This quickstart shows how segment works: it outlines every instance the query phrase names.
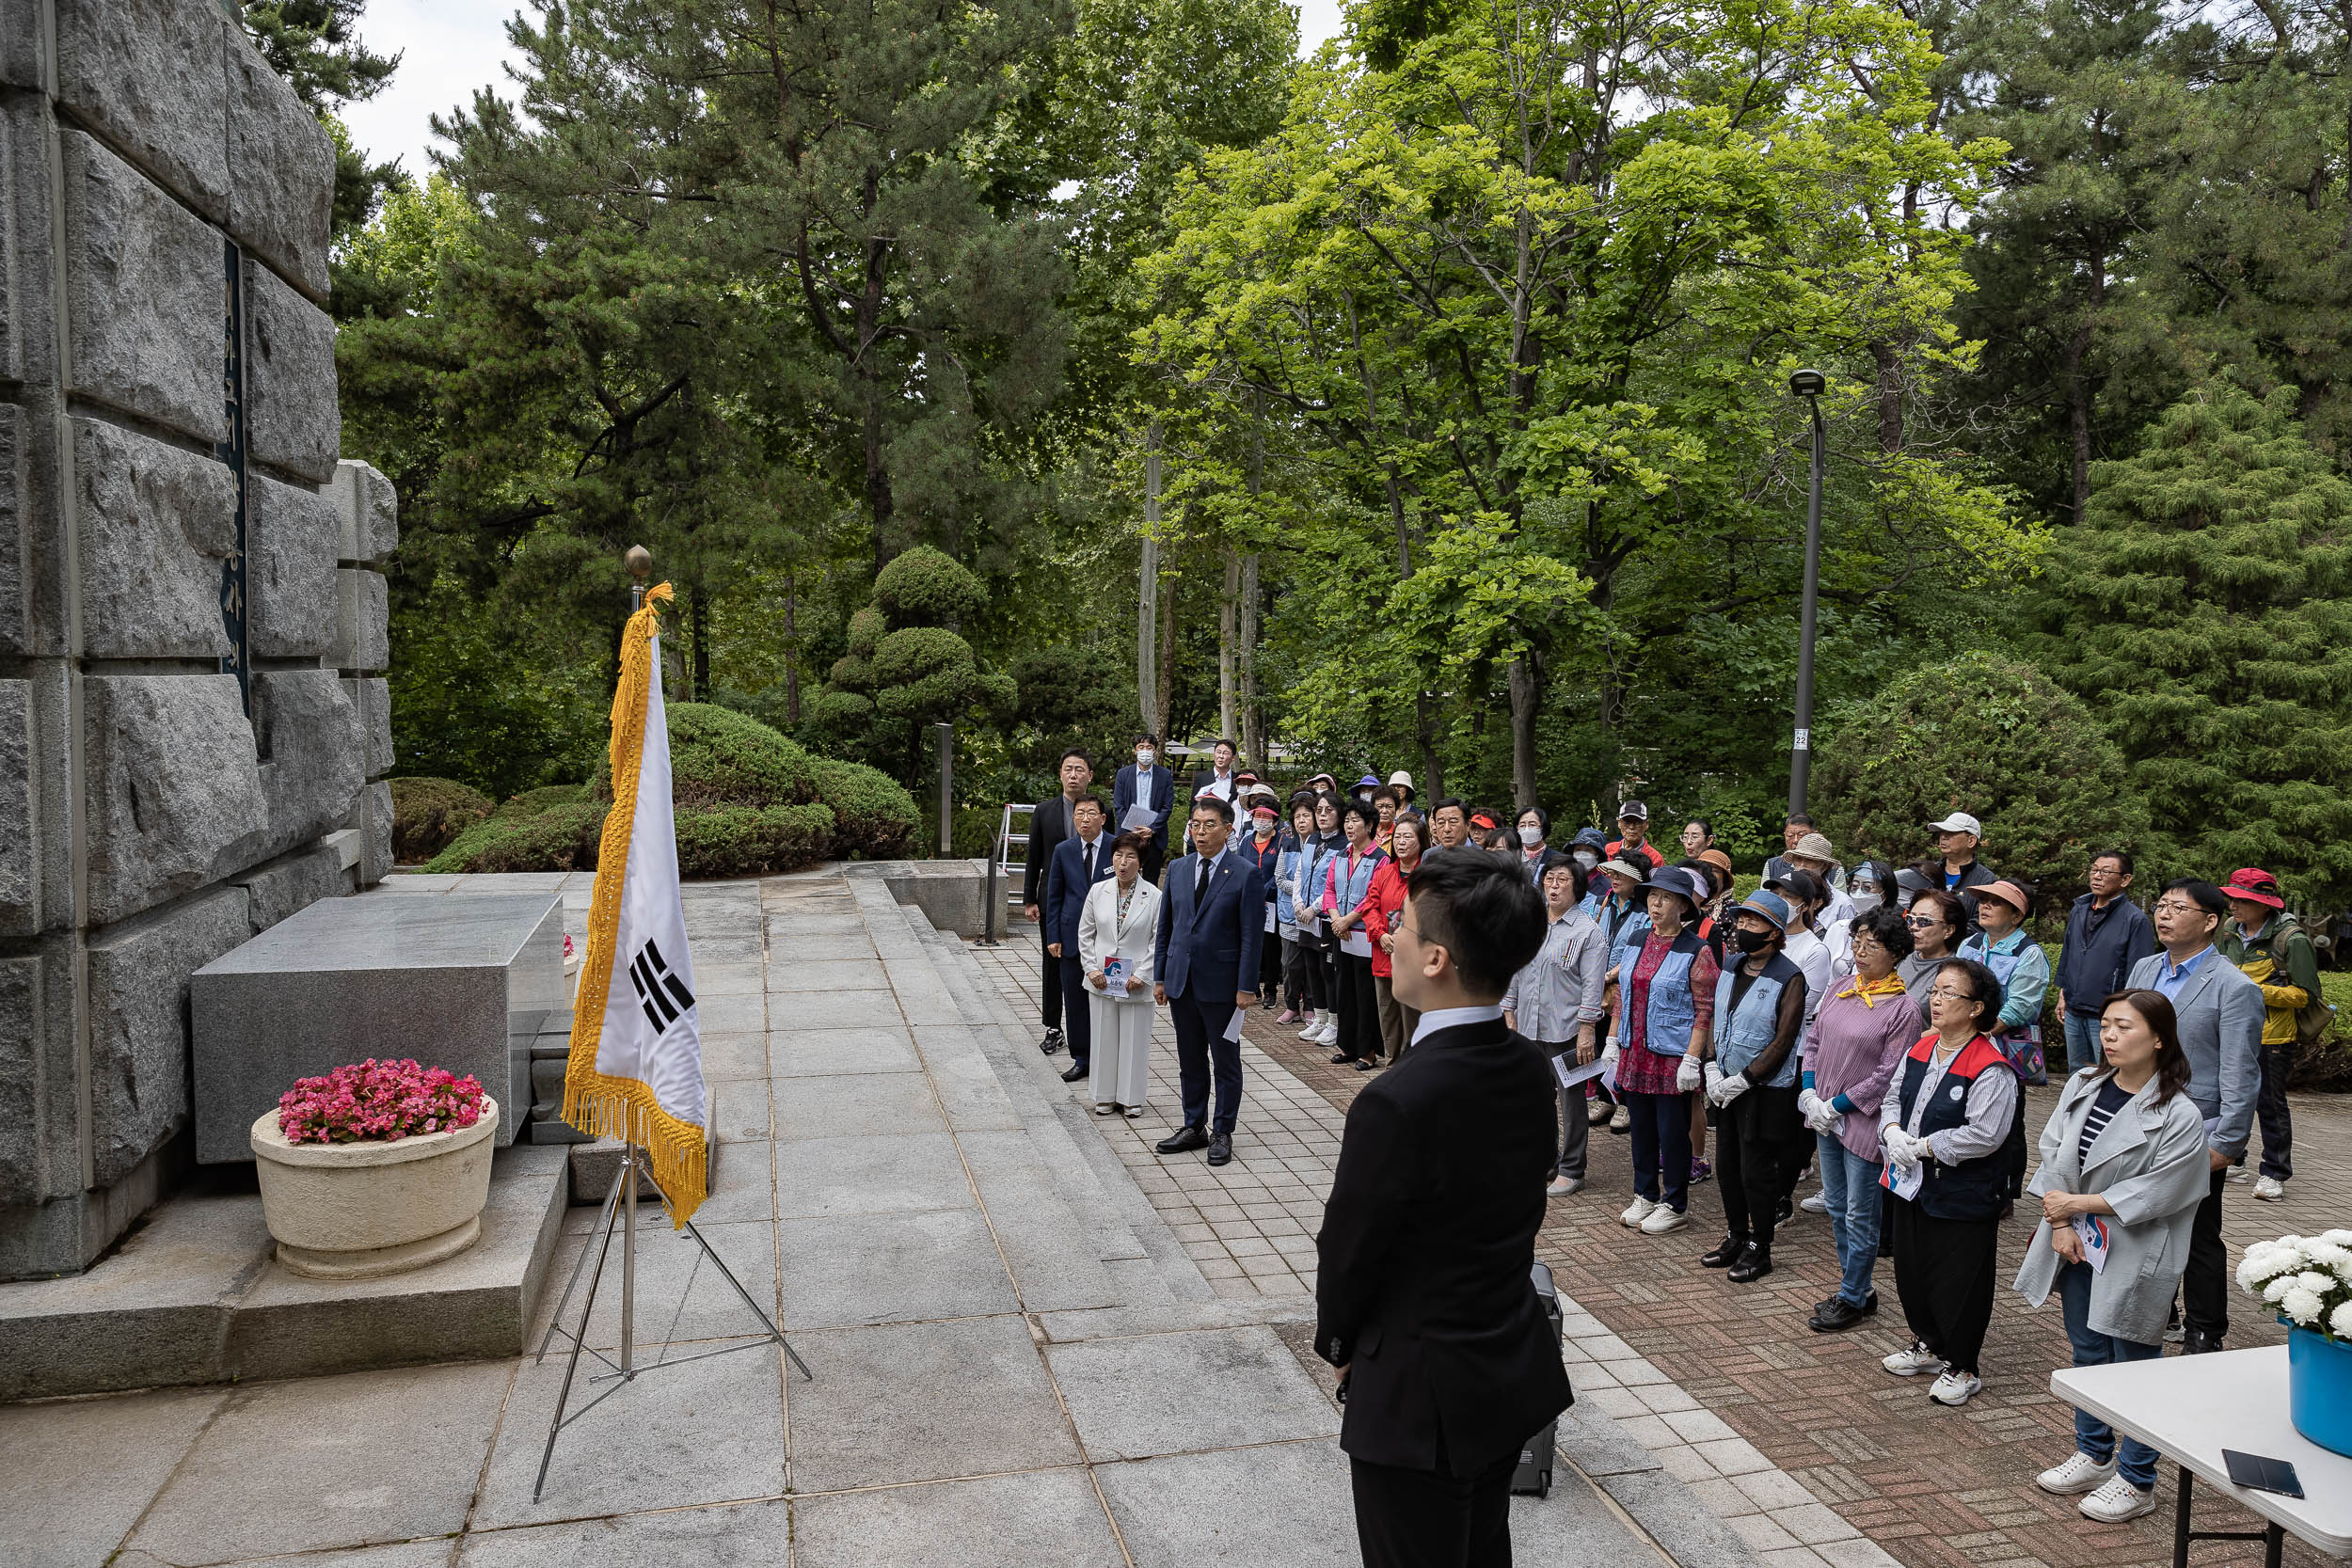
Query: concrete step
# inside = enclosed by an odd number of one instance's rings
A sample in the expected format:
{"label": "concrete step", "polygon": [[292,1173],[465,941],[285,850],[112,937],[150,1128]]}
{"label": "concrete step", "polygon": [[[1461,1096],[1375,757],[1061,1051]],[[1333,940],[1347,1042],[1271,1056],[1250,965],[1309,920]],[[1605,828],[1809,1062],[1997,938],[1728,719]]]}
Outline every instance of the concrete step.
{"label": "concrete step", "polygon": [[1026,1311],[1105,1308],[1134,1300],[1135,1283],[1113,1275],[1104,1251],[1140,1252],[1131,1237],[1113,1238],[1107,1248],[1101,1230],[1071,1202],[1070,1152],[1041,1144],[1036,1134],[1052,1121],[1009,1094],[959,1006],[953,982],[937,968],[929,946],[878,879],[851,881],[857,908],[936,1089],[989,1222]]}
{"label": "concrete step", "polygon": [[1035,1048],[1035,1027],[1019,1017],[963,939],[930,927],[919,911],[909,909],[910,923],[951,982],[952,989],[1009,1096],[1034,1108],[1030,1128],[1041,1148],[1053,1149],[1059,1169],[1071,1172],[1073,1199],[1105,1236],[1105,1260],[1135,1277],[1139,1293],[1133,1300],[1214,1301],[1216,1294],[1094,1125],[1091,1111],[1059,1079],[1068,1058],[1045,1056]]}
{"label": "concrete step", "polygon": [[257,1195],[174,1196],[160,1205],[109,1255],[80,1275],[0,1285],[0,1402],[164,1386],[292,1377],[520,1354],[561,1228],[568,1187],[564,1148],[517,1144],[496,1153],[481,1240],[462,1254],[421,1269],[378,1279],[322,1282],[291,1275],[277,1263]]}

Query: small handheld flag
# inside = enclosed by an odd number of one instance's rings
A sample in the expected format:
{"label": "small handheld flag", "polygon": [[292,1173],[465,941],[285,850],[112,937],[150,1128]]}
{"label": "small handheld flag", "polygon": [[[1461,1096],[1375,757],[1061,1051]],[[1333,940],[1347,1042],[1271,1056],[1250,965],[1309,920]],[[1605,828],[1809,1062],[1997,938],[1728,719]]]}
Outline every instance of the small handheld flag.
{"label": "small handheld flag", "polygon": [[580,1131],[642,1146],[675,1225],[683,1227],[707,1194],[706,1089],[699,1057],[699,1019],[679,887],[666,718],[660,680],[657,604],[674,597],[669,583],[654,586],[625,626],[609,749],[614,804],[604,824],[565,1078],[563,1117]]}

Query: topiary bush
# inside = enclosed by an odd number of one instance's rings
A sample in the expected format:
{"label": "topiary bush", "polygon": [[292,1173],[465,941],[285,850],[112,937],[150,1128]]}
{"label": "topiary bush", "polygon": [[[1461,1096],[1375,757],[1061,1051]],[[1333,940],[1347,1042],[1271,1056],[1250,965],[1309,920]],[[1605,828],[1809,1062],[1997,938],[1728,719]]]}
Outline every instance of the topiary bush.
{"label": "topiary bush", "polygon": [[423,868],[429,872],[506,872],[594,869],[596,865],[602,830],[611,802],[582,800],[525,816],[494,818],[473,825]]}
{"label": "topiary bush", "polygon": [[537,816],[556,806],[578,803],[583,799],[584,784],[571,784],[547,785],[523,791],[501,803],[492,815],[494,819],[513,820]]}
{"label": "topiary bush", "polygon": [[814,763],[819,798],[833,812],[835,853],[867,859],[902,858],[907,854],[922,826],[922,817],[911,794],[888,774],[862,764],[818,759]]}
{"label": "topiary bush", "polygon": [[486,794],[445,777],[395,778],[389,782],[393,804],[392,847],[395,862],[405,865],[428,861],[445,849],[469,828],[491,816],[495,804]]}
{"label": "topiary bush", "polygon": [[682,878],[723,878],[793,871],[821,862],[833,853],[834,814],[822,803],[801,803],[761,808],[722,806],[677,813],[676,842]]}
{"label": "topiary bush", "polygon": [[[673,774],[673,798],[678,811],[722,804],[753,807],[805,803],[815,798],[814,757],[803,748],[749,715],[717,705],[688,703],[667,707]],[[588,790],[593,797],[608,802],[612,799],[608,759],[600,764]]]}
{"label": "topiary bush", "polygon": [[[893,627],[953,626],[977,613],[986,603],[986,589],[973,573],[944,552],[928,546],[917,546],[895,557],[876,575],[873,604],[885,614]],[[854,615],[850,627],[853,646],[859,630]]]}

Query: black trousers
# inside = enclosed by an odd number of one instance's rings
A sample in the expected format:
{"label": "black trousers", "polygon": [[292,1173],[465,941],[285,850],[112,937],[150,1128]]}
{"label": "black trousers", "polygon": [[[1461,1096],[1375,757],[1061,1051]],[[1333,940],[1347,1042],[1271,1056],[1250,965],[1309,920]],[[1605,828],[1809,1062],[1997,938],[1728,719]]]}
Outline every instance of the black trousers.
{"label": "black trousers", "polygon": [[[1205,1127],[1212,1132],[1232,1133],[1243,1092],[1243,1069],[1239,1045],[1223,1037],[1234,1009],[1232,991],[1202,997],[1195,988],[1183,996],[1171,995],[1168,1004],[1176,1038],[1184,1126]],[[1212,1085],[1216,1099],[1213,1121],[1209,1114]]]}
{"label": "black trousers", "polygon": [[1262,1003],[1270,1004],[1279,996],[1283,972],[1283,950],[1286,944],[1280,940],[1279,923],[1277,928],[1265,932],[1262,948],[1262,961],[1258,990]]}
{"label": "black trousers", "polygon": [[1279,943],[1283,968],[1283,996],[1286,1006],[1295,1011],[1304,1008],[1311,1010],[1317,1004],[1319,987],[1314,984],[1316,974],[1312,953],[1302,941],[1285,940]]}
{"label": "black trousers", "polygon": [[1343,952],[1338,955],[1340,984],[1338,1002],[1339,1023],[1336,1049],[1347,1051],[1356,1059],[1378,1059],[1385,1053],[1380,1030],[1371,958]]}
{"label": "black trousers", "polygon": [[2189,1251],[2180,1290],[2186,1328],[2218,1343],[2228,1330],[2227,1302],[2233,1281],[2221,1232],[2224,1171],[2211,1173],[2209,1192],[2197,1210],[2192,1226]]}
{"label": "black trousers", "polygon": [[1044,925],[1041,924],[1039,930],[1041,966],[1041,1022],[1047,1030],[1057,1030],[1062,1026],[1063,990],[1060,976],[1061,960],[1049,950],[1051,940]]}
{"label": "black trousers", "polygon": [[1065,1038],[1073,1065],[1085,1065],[1090,1061],[1090,1034],[1092,1011],[1089,1002],[1083,964],[1073,950],[1075,943],[1067,943],[1064,956],[1057,960],[1058,972],[1057,982],[1065,1020]]}
{"label": "black trousers", "polygon": [[1896,1197],[1887,1206],[1891,1228],[1896,1281],[1912,1335],[1957,1371],[1976,1374],[1993,1307],[1999,1221],[1991,1217],[1981,1220],[1943,1220],[1927,1215],[1915,1201]]}
{"label": "black trousers", "polygon": [[2292,1120],[2286,1095],[2286,1081],[2296,1047],[2293,1041],[2260,1046],[2260,1082],[2256,1110],[2263,1144],[2258,1173],[2284,1182],[2292,1177]]}
{"label": "black trousers", "polygon": [[1753,1086],[1718,1113],[1716,1144],[1717,1176],[1729,1233],[1769,1248],[1773,1236],[1776,1209],[1804,1163],[1804,1151],[1799,1140],[1804,1127],[1797,1108],[1799,1087]]}
{"label": "black trousers", "polygon": [[1509,1485],[1518,1456],[1510,1455],[1471,1477],[1381,1465],[1350,1457],[1352,1490],[1362,1560],[1368,1568],[1508,1568],[1512,1561],[1509,1532]]}
{"label": "black trousers", "polygon": [[1160,884],[1162,871],[1166,862],[1166,847],[1164,843],[1154,842],[1146,846],[1141,854],[1140,875],[1143,879],[1156,886]]}

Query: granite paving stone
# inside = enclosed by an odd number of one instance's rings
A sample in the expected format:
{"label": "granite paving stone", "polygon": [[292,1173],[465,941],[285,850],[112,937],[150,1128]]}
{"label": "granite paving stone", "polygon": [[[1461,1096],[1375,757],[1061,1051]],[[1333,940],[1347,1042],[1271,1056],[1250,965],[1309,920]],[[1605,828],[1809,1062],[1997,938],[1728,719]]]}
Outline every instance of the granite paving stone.
{"label": "granite paving stone", "polygon": [[946,1130],[930,1080],[920,1073],[861,1073],[831,1077],[801,1077],[780,1083],[771,1095],[774,1124],[780,1140],[820,1139]]}
{"label": "granite paving stone", "polygon": [[[664,1227],[638,1231],[634,1334],[646,1360],[656,1357],[664,1342],[722,1338],[761,1332],[756,1319],[688,1233]],[[704,1223],[698,1216],[695,1227],[739,1283],[772,1320],[776,1298],[776,1263],[773,1227],[768,1223]],[[616,1232],[608,1248],[586,1343],[611,1352],[618,1344],[624,1236]]]}
{"label": "granite paving stone", "polygon": [[1086,1470],[1051,1470],[796,1499],[793,1563],[799,1568],[1124,1568],[1124,1559]]}
{"label": "granite paving stone", "polygon": [[1019,1303],[993,1242],[977,1212],[967,1209],[906,1213],[791,1219],[778,1222],[784,1327],[793,1329],[978,1316],[1015,1310]]}
{"label": "granite paving stone", "polygon": [[1081,1457],[1025,1321],[1016,1314],[946,1323],[909,1323],[805,1332],[794,1339],[798,1351],[824,1371],[818,1380],[789,1390],[794,1490],[825,1491],[1074,1465]]}
{"label": "granite paving stone", "polygon": [[[882,989],[887,984],[883,964],[875,958],[798,959],[795,954],[797,941],[788,939],[779,944],[776,960],[768,971],[765,989],[780,998],[806,992]],[[788,1000],[777,1000],[770,1005],[780,1015],[788,1015],[797,1004]]]}
{"label": "granite paving stone", "polygon": [[777,1008],[777,1023],[798,1030],[856,1029],[902,1025],[904,1021],[895,992],[888,990],[873,990],[796,993],[790,1005]]}
{"label": "granite paving stone", "polygon": [[228,1395],[221,1389],[199,1389],[47,1404],[0,1406],[0,1492],[7,1517],[0,1560],[11,1568],[77,1568],[101,1560],[123,1538]]}
{"label": "granite paving stone", "polygon": [[770,1070],[778,1079],[866,1073],[917,1072],[924,1066],[906,1029],[894,1023],[859,1027],[804,1028],[796,1023],[793,1008],[780,1008],[769,1039]]}
{"label": "granite paving stone", "polygon": [[697,1568],[777,1568],[789,1560],[791,1522],[787,1503],[777,1500],[675,1509],[479,1531],[465,1537],[457,1568],[644,1568],[649,1564],[693,1564]]}
{"label": "granite paving stone", "polygon": [[787,1220],[971,1207],[974,1195],[954,1138],[943,1132],[821,1138],[780,1143],[776,1151],[775,1184],[778,1215]]}
{"label": "granite paving stone", "polygon": [[1248,1443],[1268,1443],[1332,1434],[1339,1430],[1338,1410],[1312,1383],[1271,1329],[1259,1327],[1162,1335],[1053,1346],[1046,1353],[1090,1460],[1130,1459]]}

